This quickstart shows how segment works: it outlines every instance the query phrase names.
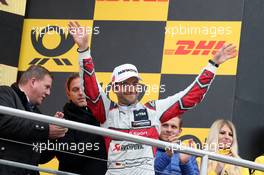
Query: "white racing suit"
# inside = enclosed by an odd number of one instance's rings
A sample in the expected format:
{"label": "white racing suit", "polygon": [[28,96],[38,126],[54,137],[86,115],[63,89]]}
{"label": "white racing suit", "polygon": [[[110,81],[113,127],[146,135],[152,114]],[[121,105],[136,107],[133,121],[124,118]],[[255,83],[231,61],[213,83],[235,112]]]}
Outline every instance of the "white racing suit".
{"label": "white racing suit", "polygon": [[[83,91],[85,93],[88,105],[96,119],[100,122],[102,127],[108,128],[136,135],[143,136],[155,139],[158,139],[160,123],[167,121],[176,116],[180,116],[187,110],[192,108],[202,100],[209,88],[214,78],[216,67],[209,63],[196,78],[192,84],[182,91],[165,99],[151,101],[143,105],[139,103],[128,106],[120,106],[109,99],[98,84],[96,78],[94,70],[94,66],[89,50],[83,53],[79,53],[80,73]],[[135,175],[151,175],[155,174],[154,170],[154,166],[155,149],[150,146],[117,139],[106,138],[106,142],[108,153],[108,170],[106,174],[123,175],[131,174]]]}

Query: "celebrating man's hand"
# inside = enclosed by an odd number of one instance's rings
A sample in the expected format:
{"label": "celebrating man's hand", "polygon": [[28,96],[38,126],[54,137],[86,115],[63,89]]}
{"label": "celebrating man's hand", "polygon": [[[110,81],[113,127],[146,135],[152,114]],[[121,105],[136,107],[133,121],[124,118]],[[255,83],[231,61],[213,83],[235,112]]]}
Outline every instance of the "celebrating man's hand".
{"label": "celebrating man's hand", "polygon": [[237,55],[237,51],[236,46],[234,46],[231,44],[226,44],[228,45],[224,45],[214,56],[212,60],[214,62],[219,65],[230,59],[235,58]]}
{"label": "celebrating man's hand", "polygon": [[70,21],[68,25],[69,29],[69,33],[72,35],[75,42],[78,46],[80,51],[82,51],[88,48],[88,34],[85,28],[86,27],[81,27],[79,23],[76,21]]}
{"label": "celebrating man's hand", "polygon": [[[68,130],[68,128],[63,127],[52,124],[50,124],[49,127],[49,138],[51,139],[55,139],[60,138],[65,136],[65,134]],[[60,112],[56,112],[54,116],[57,118],[59,118],[63,119],[64,115],[64,113]]]}

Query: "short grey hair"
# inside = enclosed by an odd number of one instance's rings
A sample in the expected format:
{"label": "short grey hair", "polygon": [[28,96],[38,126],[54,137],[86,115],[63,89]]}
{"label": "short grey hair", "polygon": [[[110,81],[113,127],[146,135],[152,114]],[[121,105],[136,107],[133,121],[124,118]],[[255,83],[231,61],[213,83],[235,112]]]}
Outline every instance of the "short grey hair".
{"label": "short grey hair", "polygon": [[39,65],[31,65],[21,76],[18,83],[21,85],[23,85],[27,83],[31,78],[36,78],[37,80],[41,80],[47,75],[51,78],[53,79],[53,77],[49,71],[45,68]]}

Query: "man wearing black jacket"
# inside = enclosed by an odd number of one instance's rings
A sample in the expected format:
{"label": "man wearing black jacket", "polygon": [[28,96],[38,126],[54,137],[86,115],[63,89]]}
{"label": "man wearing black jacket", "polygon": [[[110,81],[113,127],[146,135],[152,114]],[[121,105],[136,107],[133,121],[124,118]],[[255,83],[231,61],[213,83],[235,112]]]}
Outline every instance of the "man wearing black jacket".
{"label": "man wearing black jacket", "polygon": [[[0,159],[10,160],[37,166],[40,162],[40,154],[39,149],[34,149],[34,145],[40,142],[47,142],[48,139],[56,139],[64,136],[68,129],[54,125],[36,121],[20,118],[8,115],[0,114]],[[52,77],[49,71],[43,67],[33,65],[23,73],[18,83],[14,83],[11,87],[7,86],[0,86],[0,105],[36,113],[40,113],[39,109],[37,108],[50,93],[52,82]],[[28,170],[0,164],[0,175],[35,175],[40,173]],[[63,117],[63,113],[57,112],[54,116],[61,118]]]}
{"label": "man wearing black jacket", "polygon": [[[63,144],[67,150],[60,150],[64,152],[57,151],[56,155],[59,161],[59,170],[64,171],[81,174],[82,175],[104,175],[107,169],[107,162],[106,151],[103,137],[98,135],[88,133],[71,129],[69,129],[65,136],[65,137],[58,139],[58,142]],[[82,92],[80,83],[80,79],[79,74],[75,73],[69,77],[66,83],[66,91],[69,101],[70,102],[66,103],[63,109],[65,119],[96,126],[100,126],[96,119],[92,116],[91,112],[87,107],[86,100]],[[71,154],[65,152],[67,152],[73,153]]]}

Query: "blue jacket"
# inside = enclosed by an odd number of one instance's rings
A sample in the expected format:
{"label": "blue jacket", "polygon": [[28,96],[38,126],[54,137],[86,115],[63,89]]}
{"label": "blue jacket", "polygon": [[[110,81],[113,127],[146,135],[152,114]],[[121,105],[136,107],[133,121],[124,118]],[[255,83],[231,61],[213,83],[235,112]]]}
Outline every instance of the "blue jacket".
{"label": "blue jacket", "polygon": [[186,164],[181,164],[179,158],[179,153],[174,153],[172,157],[169,157],[165,151],[166,150],[160,149],[158,147],[155,160],[155,169],[156,175],[163,175],[167,174],[180,175],[199,175],[199,171],[198,167],[197,162],[194,156],[190,157],[190,158]]}

